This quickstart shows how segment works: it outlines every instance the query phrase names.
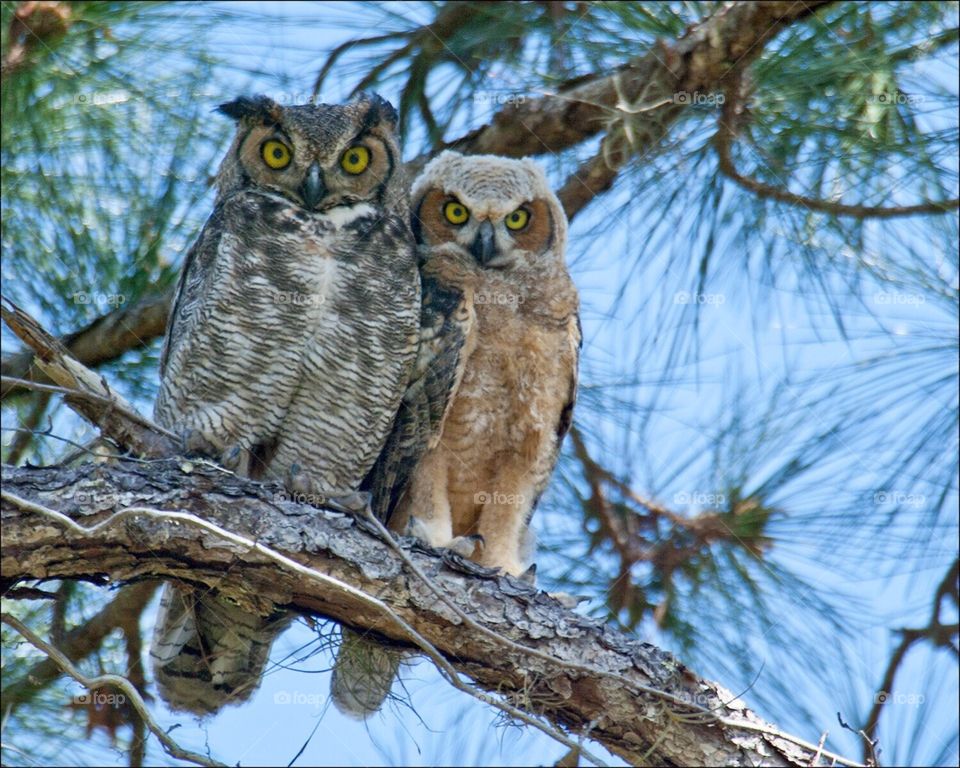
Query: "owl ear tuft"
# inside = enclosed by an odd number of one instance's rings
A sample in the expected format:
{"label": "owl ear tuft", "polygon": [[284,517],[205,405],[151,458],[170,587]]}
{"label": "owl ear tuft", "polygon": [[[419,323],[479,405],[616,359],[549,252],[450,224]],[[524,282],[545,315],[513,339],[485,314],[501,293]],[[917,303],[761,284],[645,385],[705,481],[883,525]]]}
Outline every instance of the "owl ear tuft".
{"label": "owl ear tuft", "polygon": [[280,122],[282,110],[281,106],[268,97],[261,95],[251,97],[242,96],[232,101],[221,104],[215,110],[238,121],[246,119],[259,120],[265,125],[272,125]]}
{"label": "owl ear tuft", "polygon": [[388,124],[392,129],[396,128],[398,121],[398,113],[391,103],[375,93],[360,93],[356,99],[357,103],[364,103],[369,106],[363,118],[364,128],[371,128],[383,122]]}

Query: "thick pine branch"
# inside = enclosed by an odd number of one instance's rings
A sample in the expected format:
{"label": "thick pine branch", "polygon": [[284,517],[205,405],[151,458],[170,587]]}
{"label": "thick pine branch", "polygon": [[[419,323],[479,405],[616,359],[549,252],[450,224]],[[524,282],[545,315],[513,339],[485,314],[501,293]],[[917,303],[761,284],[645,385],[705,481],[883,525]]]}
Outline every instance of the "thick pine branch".
{"label": "thick pine branch", "polygon": [[[282,567],[259,551],[222,538],[189,521],[164,519],[149,510],[182,511],[292,557],[306,567],[380,599],[480,688],[504,696],[515,705],[573,733],[586,735],[634,764],[812,765],[816,748],[788,738],[758,718],[717,684],[701,679],[666,654],[562,607],[556,600],[516,580],[408,542],[403,546],[414,563],[463,611],[494,634],[550,655],[556,662],[523,653],[467,625],[418,578],[405,569],[398,555],[354,517],[292,503],[280,489],[239,479],[216,468],[198,465],[185,472],[175,460],[76,467],[18,468],[3,466],[3,589],[34,579],[79,579],[114,583],[169,578],[219,590],[250,609],[266,611],[276,604],[304,613],[327,616],[360,630],[373,630],[397,642],[410,641],[391,619],[349,590],[337,590]],[[56,510],[88,527],[126,509],[137,508],[94,532],[80,534],[29,505]],[[583,664],[597,672],[585,675]]]}

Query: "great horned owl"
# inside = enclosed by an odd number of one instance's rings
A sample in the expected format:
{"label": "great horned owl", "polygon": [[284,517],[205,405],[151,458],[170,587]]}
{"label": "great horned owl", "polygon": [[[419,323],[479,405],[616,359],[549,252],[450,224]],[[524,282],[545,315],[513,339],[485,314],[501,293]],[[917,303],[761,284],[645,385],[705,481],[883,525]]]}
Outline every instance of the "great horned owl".
{"label": "great horned owl", "polygon": [[[413,376],[384,451],[365,485],[373,491],[375,508],[393,530],[419,536],[434,546],[454,546],[480,563],[519,576],[529,567],[533,552],[530,518],[556,464],[562,439],[570,427],[576,390],[581,337],[577,291],[565,264],[566,216],[539,166],[531,161],[445,152],[428,164],[413,186],[411,196],[412,228],[420,249],[423,302],[420,349]],[[347,633],[333,674],[334,701],[346,713],[363,717],[381,707],[401,657]]]}
{"label": "great horned owl", "polygon": [[[257,479],[285,479],[296,488],[330,496],[355,491],[379,455],[406,387],[417,350],[420,308],[420,285],[395,134],[396,111],[382,98],[366,95],[347,105],[282,106],[265,97],[236,99],[218,109],[238,122],[237,134],[220,167],[215,208],[185,261],[162,354],[160,391],[154,412],[159,423],[184,434],[187,446],[215,457],[240,474]],[[254,616],[199,588],[166,586],[151,652],[159,690],[172,706],[200,713],[214,711],[228,701],[244,701],[257,687],[272,639],[286,622],[280,618]]]}

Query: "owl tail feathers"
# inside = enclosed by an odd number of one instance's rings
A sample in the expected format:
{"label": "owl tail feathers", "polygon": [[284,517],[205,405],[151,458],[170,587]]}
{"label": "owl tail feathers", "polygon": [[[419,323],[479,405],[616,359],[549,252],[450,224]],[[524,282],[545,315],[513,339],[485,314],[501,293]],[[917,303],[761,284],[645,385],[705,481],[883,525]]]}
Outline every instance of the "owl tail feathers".
{"label": "owl tail feathers", "polygon": [[409,653],[388,647],[343,627],[342,640],[334,665],[331,683],[331,695],[336,708],[343,714],[356,719],[362,720],[379,711],[390,692],[401,663]]}
{"label": "owl tail feathers", "polygon": [[171,708],[201,715],[213,714],[228,704],[237,704],[248,700],[260,685],[272,643],[289,624],[292,614],[261,616],[248,612],[214,594],[167,583],[164,587],[150,651],[153,672],[160,695]]}

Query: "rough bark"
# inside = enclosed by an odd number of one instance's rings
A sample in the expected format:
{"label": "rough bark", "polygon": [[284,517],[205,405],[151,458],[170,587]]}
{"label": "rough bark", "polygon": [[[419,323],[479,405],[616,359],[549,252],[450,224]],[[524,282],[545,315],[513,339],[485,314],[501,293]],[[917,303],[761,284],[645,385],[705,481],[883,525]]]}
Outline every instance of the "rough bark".
{"label": "rough bark", "polygon": [[[188,466],[169,460],[43,468],[3,467],[2,576],[4,590],[25,580],[82,579],[102,583],[135,582],[170,577],[217,589],[253,609],[268,610],[274,605],[332,618],[360,630],[373,630],[399,643],[406,639],[388,617],[347,591],[333,589],[285,569],[261,553],[220,538],[187,522],[155,519],[147,513],[129,515],[92,533],[71,532],[53,519],[21,508],[7,493],[52,508],[87,526],[101,522],[118,510],[137,507],[190,513],[291,556],[302,564],[380,598],[480,688],[504,696],[514,704],[572,732],[587,735],[633,764],[690,765],[814,765],[821,756],[811,745],[801,746],[766,724],[718,685],[698,678],[666,653],[568,610],[551,597],[523,583],[403,540],[408,555],[461,610],[499,636],[549,654],[556,662],[523,654],[468,626],[411,572],[389,545],[369,532],[361,518],[295,504],[279,488],[245,481],[206,465]],[[590,675],[563,666],[563,662],[589,666],[598,673]],[[697,707],[713,710],[713,715],[689,716]],[[665,692],[667,698],[642,691],[638,686]]]}

